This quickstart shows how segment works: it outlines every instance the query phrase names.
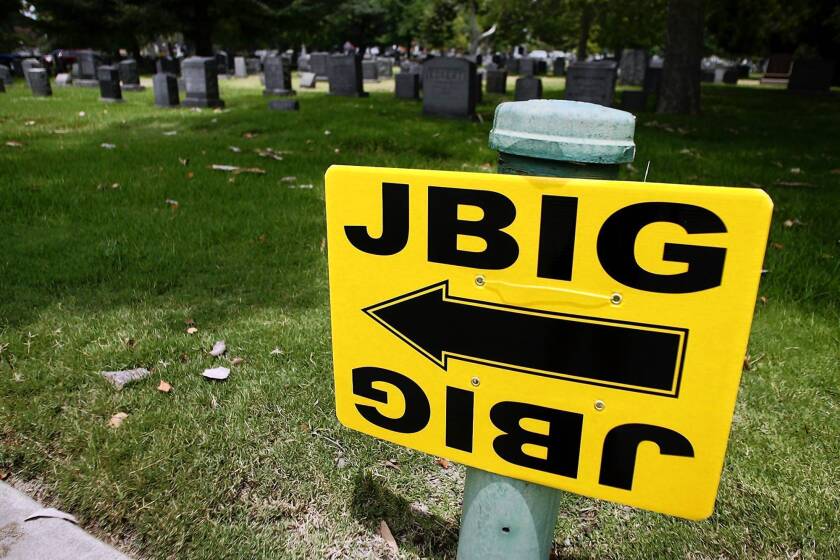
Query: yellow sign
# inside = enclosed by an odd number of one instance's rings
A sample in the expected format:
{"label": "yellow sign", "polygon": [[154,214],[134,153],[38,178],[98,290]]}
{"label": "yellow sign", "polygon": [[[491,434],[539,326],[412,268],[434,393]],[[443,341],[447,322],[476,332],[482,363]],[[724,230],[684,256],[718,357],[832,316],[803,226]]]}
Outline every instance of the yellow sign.
{"label": "yellow sign", "polygon": [[772,203],[763,190],[360,167],[334,166],[325,174],[333,348],[337,415],[344,425],[373,436],[492,472],[594,497],[692,519],[703,519],[712,513],[745,354],[772,210]]}

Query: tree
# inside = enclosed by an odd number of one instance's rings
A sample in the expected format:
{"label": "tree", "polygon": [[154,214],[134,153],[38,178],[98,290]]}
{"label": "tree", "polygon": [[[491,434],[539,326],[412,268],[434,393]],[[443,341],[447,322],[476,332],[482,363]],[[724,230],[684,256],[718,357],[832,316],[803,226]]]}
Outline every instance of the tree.
{"label": "tree", "polygon": [[700,112],[700,68],[702,57],[704,22],[703,0],[669,0],[667,12],[667,21],[665,55],[661,89],[657,110],[661,113],[676,113],[695,114]]}

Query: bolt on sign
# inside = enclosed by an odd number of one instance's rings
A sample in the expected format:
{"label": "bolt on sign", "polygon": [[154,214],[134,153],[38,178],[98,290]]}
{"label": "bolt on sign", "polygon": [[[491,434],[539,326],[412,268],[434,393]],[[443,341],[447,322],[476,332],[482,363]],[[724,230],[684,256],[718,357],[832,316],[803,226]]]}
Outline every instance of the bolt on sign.
{"label": "bolt on sign", "polygon": [[332,166],[325,175],[333,349],[337,416],[344,425],[375,437],[509,477],[690,519],[703,519],[712,514],[745,355],[773,203],[763,191],[751,189],[342,166]]}

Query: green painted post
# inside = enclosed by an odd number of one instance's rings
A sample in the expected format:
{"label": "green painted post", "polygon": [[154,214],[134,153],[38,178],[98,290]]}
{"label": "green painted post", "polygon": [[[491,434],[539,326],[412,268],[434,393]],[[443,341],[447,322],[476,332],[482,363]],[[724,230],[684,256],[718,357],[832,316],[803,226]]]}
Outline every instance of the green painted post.
{"label": "green painted post", "polygon": [[[497,107],[489,140],[490,147],[499,151],[498,172],[506,174],[605,179],[617,179],[620,164],[632,162],[635,154],[634,134],[635,117],[629,113],[588,103],[553,100],[532,100],[523,102],[502,103]],[[457,556],[458,560],[547,560],[551,551],[554,530],[562,493],[558,490],[468,467],[465,481],[464,500]]]}

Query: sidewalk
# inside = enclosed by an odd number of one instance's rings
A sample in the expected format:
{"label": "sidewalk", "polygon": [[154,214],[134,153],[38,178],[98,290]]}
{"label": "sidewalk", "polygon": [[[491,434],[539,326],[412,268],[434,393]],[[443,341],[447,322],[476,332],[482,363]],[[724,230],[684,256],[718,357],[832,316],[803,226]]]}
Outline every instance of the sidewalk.
{"label": "sidewalk", "polygon": [[43,509],[42,505],[5,483],[0,482],[0,560],[129,560],[128,557],[90,535],[70,521],[54,518],[40,518],[24,521],[28,517],[37,511]]}

